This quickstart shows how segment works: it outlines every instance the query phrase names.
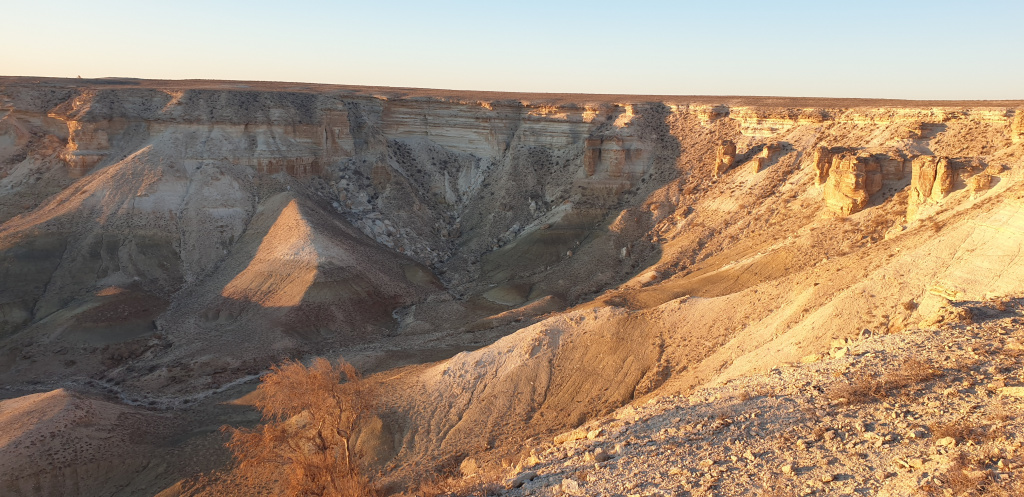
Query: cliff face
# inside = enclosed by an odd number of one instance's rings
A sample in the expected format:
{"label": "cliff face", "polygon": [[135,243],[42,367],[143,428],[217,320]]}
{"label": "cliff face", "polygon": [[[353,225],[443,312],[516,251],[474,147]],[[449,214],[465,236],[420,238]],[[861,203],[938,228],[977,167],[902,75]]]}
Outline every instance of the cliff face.
{"label": "cliff face", "polygon": [[[661,257],[666,236],[684,237],[675,268],[684,268],[723,249],[730,223],[748,222],[753,202],[775,202],[778,195],[797,195],[806,206],[796,222],[804,227],[820,216],[849,216],[881,206],[911,222],[983,194],[1015,160],[1021,121],[1014,105],[913,107],[858,105],[785,106],[783,101],[578,98],[513,98],[509,95],[433,96],[412,92],[216,84],[192,86],[129,81],[116,84],[27,83],[13,78],[0,86],[0,221],[7,284],[0,288],[0,330],[8,337],[51,318],[75,329],[79,313],[98,305],[97,292],[113,286],[162,303],[140,320],[167,332],[196,333],[211,326],[290,328],[298,336],[380,334],[389,329],[480,328],[479,318],[541,298],[565,306],[608,288]],[[313,235],[303,235],[316,250],[313,277],[298,291],[280,278],[249,278],[250,290],[225,289],[262,249],[258,246],[293,204],[300,224],[314,230],[334,224],[379,255],[330,257]],[[269,320],[263,315],[280,306],[224,303],[244,293],[277,302],[276,291],[305,293],[318,304]],[[338,312],[324,321],[319,306],[359,301],[359,294],[383,303],[366,324]],[[442,311],[412,305],[443,286],[454,300]],[[395,276],[373,264],[415,268]],[[395,307],[408,307],[398,325],[388,317]],[[803,170],[814,171],[811,184],[800,183]],[[300,307],[302,296],[283,299]],[[282,351],[300,346],[285,339]]]}
{"label": "cliff face", "polygon": [[669,384],[682,388],[807,354],[829,340],[867,329],[883,332],[942,315],[949,298],[974,299],[1020,290],[1016,261],[1022,143],[1020,102],[907,102],[786,99],[511,95],[224,82],[36,81],[0,78],[0,319],[0,377],[4,382],[47,381],[65,385],[91,378],[130,401],[173,407],[253,375],[280,358],[337,351],[373,370],[446,357],[462,349],[481,349],[382,381],[390,395],[380,401],[396,415],[381,433],[364,437],[361,450],[381,467],[442,459],[445,452],[558,430]]}

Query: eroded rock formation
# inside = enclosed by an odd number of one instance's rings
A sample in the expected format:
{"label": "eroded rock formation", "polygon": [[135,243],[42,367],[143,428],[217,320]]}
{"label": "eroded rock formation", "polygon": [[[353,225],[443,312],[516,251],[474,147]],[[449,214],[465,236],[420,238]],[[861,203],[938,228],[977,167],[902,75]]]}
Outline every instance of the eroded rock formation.
{"label": "eroded rock formation", "polygon": [[734,164],[736,157],[736,145],[734,141],[730,140],[721,140],[717,148],[717,154],[715,170],[717,175],[722,175]]}
{"label": "eroded rock formation", "polygon": [[954,176],[953,167],[949,159],[945,157],[929,156],[921,156],[912,160],[912,172],[908,210],[908,219],[916,219],[922,206],[926,204],[941,201],[952,191]]}
{"label": "eroded rock formation", "polygon": [[880,164],[874,156],[864,153],[843,152],[833,157],[824,191],[825,202],[829,209],[838,214],[846,216],[858,212],[867,206],[871,195],[881,190],[882,186],[882,173]]}
{"label": "eroded rock formation", "polygon": [[771,142],[764,145],[761,150],[751,161],[753,173],[759,173],[766,165],[772,161],[783,148],[781,144],[775,142]]}

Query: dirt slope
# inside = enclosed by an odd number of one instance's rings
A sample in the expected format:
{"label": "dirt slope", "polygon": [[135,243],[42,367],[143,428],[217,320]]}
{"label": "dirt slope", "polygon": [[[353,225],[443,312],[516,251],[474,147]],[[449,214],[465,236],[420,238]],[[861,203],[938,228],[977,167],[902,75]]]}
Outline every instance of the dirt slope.
{"label": "dirt slope", "polygon": [[[1023,488],[1021,443],[1021,319],[1018,301],[1000,301],[998,310],[989,305],[963,305],[977,323],[955,324],[834,344],[829,357],[803,365],[777,367],[762,375],[738,377],[699,389],[691,394],[659,396],[591,422],[577,430],[525,447],[516,468],[506,468],[509,479],[489,483],[513,487],[504,495],[883,495],[1019,495]],[[449,484],[473,487],[493,475],[480,472]]]}

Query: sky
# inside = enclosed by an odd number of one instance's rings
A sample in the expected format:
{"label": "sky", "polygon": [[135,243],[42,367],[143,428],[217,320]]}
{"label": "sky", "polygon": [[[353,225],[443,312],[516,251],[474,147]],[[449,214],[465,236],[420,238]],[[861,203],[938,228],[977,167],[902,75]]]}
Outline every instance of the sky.
{"label": "sky", "polygon": [[77,77],[131,77],[161,79],[227,79],[501,91],[670,95],[759,95],[936,99],[1024,99],[1024,0],[756,1],[602,1],[447,1],[191,0],[0,0],[4,45],[0,52],[0,75]]}

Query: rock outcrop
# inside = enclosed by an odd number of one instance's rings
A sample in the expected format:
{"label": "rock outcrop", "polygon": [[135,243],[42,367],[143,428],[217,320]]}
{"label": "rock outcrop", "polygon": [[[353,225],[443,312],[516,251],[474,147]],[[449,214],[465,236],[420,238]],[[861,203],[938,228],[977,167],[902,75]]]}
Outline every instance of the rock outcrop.
{"label": "rock outcrop", "polygon": [[1014,116],[1011,127],[1011,136],[1014,143],[1024,142],[1024,108],[1019,108],[1014,112]]}
{"label": "rock outcrop", "polygon": [[815,181],[817,185],[823,185],[827,182],[829,175],[832,162],[833,154],[832,150],[827,147],[819,145],[815,149],[812,161],[815,172]]}
{"label": "rock outcrop", "polygon": [[908,203],[908,219],[916,219],[920,210],[923,205],[941,201],[952,191],[954,182],[954,174],[953,167],[949,159],[945,157],[929,156],[922,156],[913,159],[911,182]]}
{"label": "rock outcrop", "polygon": [[718,145],[716,152],[717,153],[715,169],[717,175],[721,176],[723,174],[734,164],[736,157],[736,145],[734,141],[730,140],[721,140]]}
{"label": "rock outcrop", "polygon": [[824,197],[826,205],[830,210],[839,215],[848,216],[861,210],[867,206],[871,195],[881,190],[882,186],[882,171],[878,160],[870,154],[862,153],[843,152],[833,157],[824,191]]}
{"label": "rock outcrop", "polygon": [[772,142],[764,145],[761,150],[751,161],[753,173],[759,173],[764,167],[777,157],[778,153],[784,148],[780,143]]}

